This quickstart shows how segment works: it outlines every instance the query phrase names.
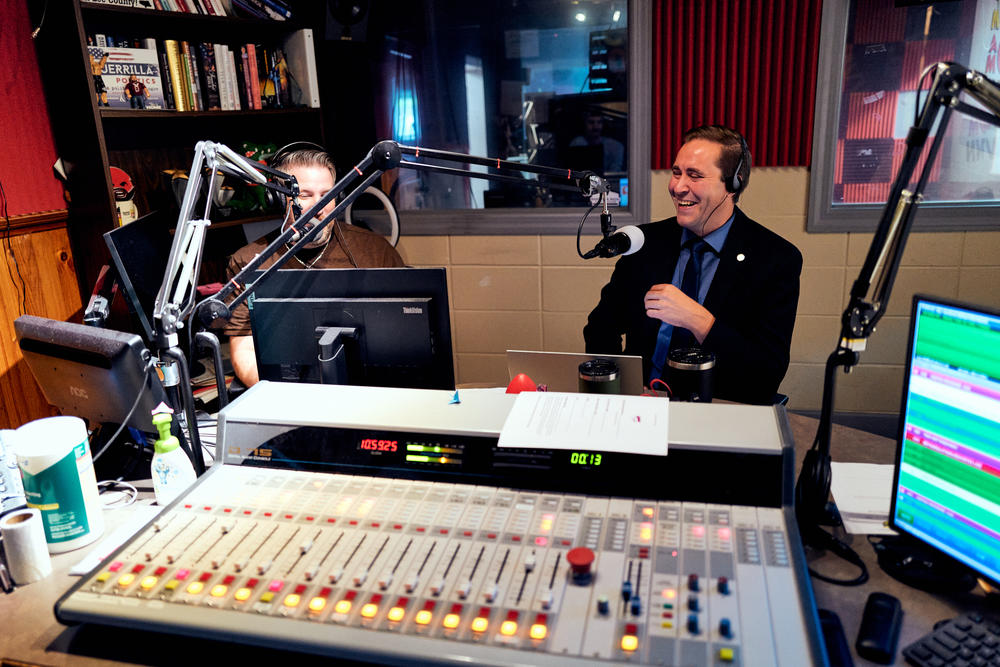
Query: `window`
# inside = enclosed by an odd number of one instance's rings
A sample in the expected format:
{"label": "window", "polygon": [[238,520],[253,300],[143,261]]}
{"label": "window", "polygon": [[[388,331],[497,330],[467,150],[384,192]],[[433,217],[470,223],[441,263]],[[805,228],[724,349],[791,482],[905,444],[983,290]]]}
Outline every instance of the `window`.
{"label": "window", "polygon": [[[921,78],[929,65],[946,60],[977,70],[996,82],[1000,71],[997,60],[1000,14],[996,0],[956,0],[935,3],[897,2],[890,0],[832,0],[824,4],[823,33],[825,40],[821,50],[808,227],[810,231],[872,231],[877,223],[904,154],[906,135],[923,105],[930,80]],[[923,192],[924,198],[914,222],[916,230],[1000,229],[1000,127],[954,112]],[[966,94],[961,101],[980,106]],[[923,166],[923,159],[914,174],[916,180]]]}
{"label": "window", "polygon": [[[428,3],[373,5],[371,21],[378,28],[369,32],[370,47],[378,50],[378,76],[384,88],[376,95],[376,128],[379,136],[391,136],[401,144],[602,174],[623,197],[622,206],[613,212],[615,225],[635,224],[649,221],[649,169],[650,3],[643,0],[440,0]],[[434,234],[461,233],[518,234],[574,232],[589,202],[581,193],[550,189],[530,172],[516,172],[524,183],[502,183],[433,172],[399,169],[388,172],[381,182],[407,220],[407,233]],[[596,215],[595,224],[584,231],[596,234]],[[640,196],[627,198],[629,189]]]}

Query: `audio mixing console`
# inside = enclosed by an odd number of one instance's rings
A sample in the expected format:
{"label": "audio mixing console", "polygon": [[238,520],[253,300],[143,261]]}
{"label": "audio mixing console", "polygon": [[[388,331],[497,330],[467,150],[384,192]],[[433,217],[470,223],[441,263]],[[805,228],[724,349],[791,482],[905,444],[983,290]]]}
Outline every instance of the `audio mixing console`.
{"label": "audio mixing console", "polygon": [[[191,489],[56,603],[60,621],[123,625],[380,662],[464,664],[799,665],[825,663],[814,606],[789,508],[780,498],[787,485],[788,435],[780,408],[670,404],[670,455],[661,457],[619,455],[582,443],[579,451],[503,450],[495,442],[512,397],[490,393],[465,396],[460,406],[446,405],[449,392],[260,384],[220,414],[220,461]],[[741,503],[741,496],[768,498],[753,488],[777,485],[777,503]],[[734,466],[759,474],[751,480],[730,469]]]}

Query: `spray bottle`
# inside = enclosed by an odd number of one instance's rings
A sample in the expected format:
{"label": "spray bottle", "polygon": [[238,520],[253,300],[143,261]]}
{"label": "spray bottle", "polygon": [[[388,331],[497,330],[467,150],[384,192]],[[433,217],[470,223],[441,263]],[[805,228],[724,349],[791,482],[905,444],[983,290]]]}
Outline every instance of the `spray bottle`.
{"label": "spray bottle", "polygon": [[196,475],[191,462],[184,450],[180,448],[179,440],[170,433],[172,417],[166,412],[153,415],[152,422],[158,431],[159,437],[154,444],[155,451],[151,465],[154,490],[157,504],[164,507],[170,503],[196,480]]}

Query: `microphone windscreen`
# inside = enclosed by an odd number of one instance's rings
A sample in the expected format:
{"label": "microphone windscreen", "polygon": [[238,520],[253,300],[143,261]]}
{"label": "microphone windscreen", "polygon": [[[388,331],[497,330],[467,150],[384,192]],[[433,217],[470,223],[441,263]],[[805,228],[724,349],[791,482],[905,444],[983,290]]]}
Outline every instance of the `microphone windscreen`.
{"label": "microphone windscreen", "polygon": [[640,228],[634,225],[627,225],[620,228],[616,233],[623,234],[629,238],[630,242],[628,250],[621,254],[625,255],[629,255],[638,251],[644,245],[644,234]]}

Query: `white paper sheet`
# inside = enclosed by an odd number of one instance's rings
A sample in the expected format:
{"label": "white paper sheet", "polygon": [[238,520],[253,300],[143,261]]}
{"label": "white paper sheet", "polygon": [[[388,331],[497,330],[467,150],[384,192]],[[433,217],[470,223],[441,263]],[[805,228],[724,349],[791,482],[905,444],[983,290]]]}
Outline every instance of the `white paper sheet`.
{"label": "white paper sheet", "polygon": [[519,394],[504,424],[498,443],[500,447],[535,447],[540,448],[648,454],[666,456],[668,447],[668,400],[652,397],[548,392],[526,392]]}
{"label": "white paper sheet", "polygon": [[852,534],[896,534],[888,526],[894,465],[832,462],[831,490],[846,531]]}

